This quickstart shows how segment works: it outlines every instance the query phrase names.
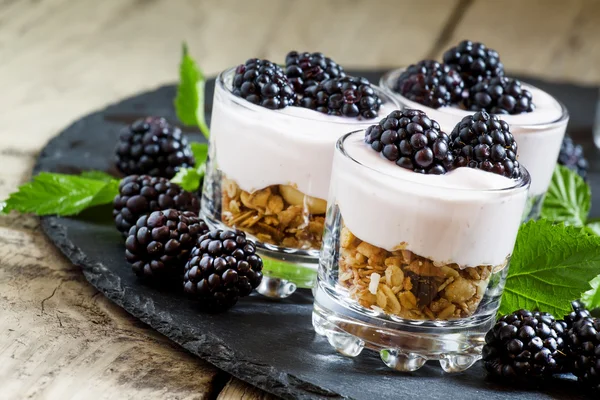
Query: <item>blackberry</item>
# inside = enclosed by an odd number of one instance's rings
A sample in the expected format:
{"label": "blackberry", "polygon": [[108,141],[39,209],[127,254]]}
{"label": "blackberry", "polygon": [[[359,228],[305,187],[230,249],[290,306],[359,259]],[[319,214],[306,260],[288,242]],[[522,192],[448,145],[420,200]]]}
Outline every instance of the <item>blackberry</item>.
{"label": "blackberry", "polygon": [[448,66],[432,60],[423,60],[416,64],[411,65],[401,74],[396,82],[394,89],[408,99],[432,108],[437,108],[458,102],[461,99],[464,88],[464,83],[459,73]]}
{"label": "blackberry", "polygon": [[367,119],[376,118],[382,102],[369,82],[366,78],[345,76],[341,78],[332,78],[311,86],[305,89],[303,97],[300,102],[300,106],[331,115],[349,117],[361,117]]}
{"label": "blackberry", "polygon": [[567,315],[565,315],[564,320],[566,324],[567,329],[571,329],[574,323],[585,318],[591,317],[590,313],[583,304],[575,300],[572,304],[573,311]]}
{"label": "blackberry", "polygon": [[470,88],[478,82],[484,79],[499,76],[504,76],[504,66],[500,61],[498,53],[481,43],[466,40],[461,42],[444,53],[443,57],[443,61],[458,71],[462,77],[466,87]]}
{"label": "blackberry", "polygon": [[578,173],[582,178],[586,179],[587,175],[588,163],[584,156],[582,146],[573,142],[572,138],[565,136],[562,143],[558,159],[558,163]]}
{"label": "blackberry", "polygon": [[184,292],[191,297],[199,300],[203,308],[213,312],[222,311],[233,306],[240,297],[248,296],[260,283],[262,279],[262,259],[255,252],[255,245],[240,231],[221,230],[217,229],[204,234],[198,239],[197,244],[192,250],[190,259],[185,266],[184,281]]}
{"label": "blackberry", "polygon": [[296,101],[296,95],[292,88],[291,84],[285,75],[281,67],[269,61],[254,58],[249,60],[244,64],[239,65],[236,69],[233,81],[233,94],[243,98],[252,103],[271,109],[279,109],[293,105]]}
{"label": "blackberry", "polygon": [[455,127],[450,135],[450,139],[456,167],[468,167],[481,169],[511,178],[516,179],[521,178],[521,172],[517,158],[517,144],[510,132],[509,125],[495,115],[491,115],[484,111],[480,111],[464,118]]}
{"label": "blackberry", "polygon": [[113,215],[116,227],[125,236],[141,216],[146,215],[152,212],[171,208],[180,211],[191,211],[197,214],[200,208],[200,203],[197,197],[193,194],[184,190],[178,185],[165,178],[146,175],[131,175],[120,181],[119,188],[119,194],[114,198],[113,205]]}
{"label": "blackberry", "polygon": [[208,231],[207,225],[193,212],[181,212],[173,209],[161,210],[139,218],[135,225],[131,228],[125,244],[126,248],[126,259],[130,263],[135,274],[139,276],[156,280],[164,278],[175,278],[181,275],[183,268],[198,237]]}
{"label": "blackberry", "polygon": [[469,96],[465,101],[465,106],[468,110],[475,111],[483,110],[495,114],[517,114],[531,112],[536,108],[532,101],[532,93],[522,87],[521,81],[501,76],[483,80],[476,84],[469,89]]}
{"label": "blackberry", "polygon": [[507,381],[524,383],[536,381],[558,372],[564,357],[565,344],[563,339],[564,331],[564,322],[555,320],[552,314],[519,310],[511,314],[503,316],[486,335],[482,354],[485,368],[490,375]]}
{"label": "blackberry", "polygon": [[600,393],[600,319],[592,318],[584,318],[573,323],[566,336],[566,341],[568,348],[568,356],[570,360],[573,374],[577,376],[579,381],[588,388]]}
{"label": "blackberry", "polygon": [[166,119],[157,117],[147,117],[136,121],[128,127],[123,129],[119,137],[116,149],[116,167],[125,175],[145,174],[164,177],[170,179],[182,168],[193,167],[195,163],[188,140],[179,127],[169,124]]}
{"label": "blackberry", "polygon": [[401,167],[425,174],[443,174],[452,169],[453,156],[450,150],[448,135],[441,131],[438,123],[428,118],[426,114],[419,110],[406,109],[402,111],[394,111],[384,118],[376,125],[369,126],[365,133],[365,141],[374,150],[381,153],[384,157]]}
{"label": "blackberry", "polygon": [[321,52],[308,53],[308,52],[299,53],[295,51],[290,51],[286,57],[286,67],[285,72],[296,93],[302,93],[305,88],[309,87],[331,78],[338,78],[346,76],[343,68]]}

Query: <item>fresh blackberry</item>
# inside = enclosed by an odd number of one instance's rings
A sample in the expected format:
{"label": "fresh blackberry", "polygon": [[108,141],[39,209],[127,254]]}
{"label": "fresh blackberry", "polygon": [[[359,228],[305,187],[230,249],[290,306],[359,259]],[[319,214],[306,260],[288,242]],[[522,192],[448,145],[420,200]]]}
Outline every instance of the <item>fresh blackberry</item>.
{"label": "fresh blackberry", "polygon": [[531,112],[536,108],[532,101],[532,95],[530,91],[523,89],[520,81],[518,80],[501,76],[483,80],[472,86],[469,90],[469,96],[465,101],[465,106],[468,110],[475,111],[483,110],[495,114],[517,114]]}
{"label": "fresh blackberry", "polygon": [[248,296],[261,282],[263,265],[262,260],[255,252],[255,245],[240,231],[223,231],[217,229],[204,234],[198,239],[197,244],[193,249],[189,260],[185,266],[184,281],[184,290],[187,295],[200,301],[202,307],[209,311],[222,311],[233,306],[240,297]]}
{"label": "fresh blackberry", "polygon": [[483,111],[464,117],[455,127],[450,136],[450,140],[454,157],[454,167],[468,167],[480,169],[515,179],[521,178],[520,164],[517,160],[517,144],[510,132],[509,125],[495,115],[491,115]]}
{"label": "fresh blackberry", "polygon": [[408,99],[432,108],[437,108],[459,102],[461,98],[464,87],[464,83],[459,73],[448,66],[432,60],[424,60],[409,66],[399,77],[395,84],[394,89]]}
{"label": "fresh blackberry", "polygon": [[114,198],[113,205],[113,215],[117,229],[125,236],[141,216],[146,215],[154,211],[169,209],[175,209],[179,211],[191,211],[197,214],[200,208],[200,203],[197,197],[193,194],[182,189],[179,185],[172,183],[167,179],[162,177],[154,177],[147,175],[131,175],[120,181],[119,188],[119,194]]}
{"label": "fresh blackberry", "polygon": [[338,78],[346,76],[343,68],[321,52],[310,53],[306,52],[300,53],[291,50],[286,57],[286,66],[285,73],[297,93],[302,93],[305,88],[309,87],[331,78]]}
{"label": "fresh blackberry", "polygon": [[180,275],[194,245],[199,236],[208,231],[208,225],[193,212],[182,212],[172,209],[156,211],[148,215],[142,216],[130,230],[125,244],[127,261],[132,264],[132,269],[138,276],[152,279],[175,278]]}
{"label": "fresh blackberry", "polygon": [[448,135],[441,131],[438,123],[428,118],[426,114],[419,110],[406,109],[402,111],[394,111],[375,125],[370,126],[365,133],[365,141],[374,150],[381,153],[384,157],[401,167],[425,174],[444,174],[452,168],[453,156],[450,150]]}
{"label": "fresh blackberry", "polygon": [[490,375],[507,381],[527,383],[536,381],[555,373],[560,372],[565,346],[563,338],[564,332],[564,322],[556,321],[552,314],[519,310],[511,314],[503,316],[486,335],[482,354],[485,368]]}
{"label": "fresh blackberry", "polygon": [[565,136],[562,143],[558,159],[558,163],[578,173],[582,178],[586,179],[587,175],[588,163],[584,156],[582,146],[574,143],[571,137]]}
{"label": "fresh blackberry", "polygon": [[566,341],[568,348],[568,356],[571,363],[571,372],[578,377],[579,381],[588,388],[600,393],[600,319],[592,318],[583,318],[573,323],[566,336]]}
{"label": "fresh blackberry", "polygon": [[243,98],[252,103],[271,109],[280,109],[294,104],[296,100],[296,95],[290,83],[281,67],[269,61],[254,58],[249,60],[244,64],[239,65],[236,69],[233,81],[233,94]]}
{"label": "fresh blackberry", "polygon": [[567,315],[565,315],[564,320],[566,324],[567,329],[571,329],[574,323],[585,318],[591,318],[591,313],[587,310],[583,304],[578,301],[574,301],[572,304],[573,311]]}
{"label": "fresh blackberry", "polygon": [[170,179],[182,168],[193,167],[195,163],[188,140],[179,127],[169,124],[166,119],[157,117],[147,117],[136,121],[128,127],[123,129],[119,137],[116,149],[116,167],[125,175],[139,175],[144,174],[164,177]]}
{"label": "fresh blackberry", "polygon": [[300,106],[331,115],[349,117],[361,117],[367,119],[376,118],[382,102],[369,82],[366,78],[345,76],[341,78],[332,78],[311,86],[305,89],[303,97],[300,102]]}
{"label": "fresh blackberry", "polygon": [[443,62],[454,68],[460,73],[467,89],[484,79],[499,76],[504,76],[504,66],[500,61],[498,53],[481,43],[466,40],[461,42],[444,53],[443,58]]}

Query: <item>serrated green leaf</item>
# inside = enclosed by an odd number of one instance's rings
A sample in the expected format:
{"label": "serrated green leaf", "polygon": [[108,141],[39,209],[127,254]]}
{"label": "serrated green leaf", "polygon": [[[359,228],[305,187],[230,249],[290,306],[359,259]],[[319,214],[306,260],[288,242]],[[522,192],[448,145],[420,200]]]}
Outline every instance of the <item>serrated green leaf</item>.
{"label": "serrated green leaf", "polygon": [[116,178],[102,171],[94,170],[90,170],[88,171],[83,171],[79,176],[83,178],[98,180],[105,182],[110,182],[115,180]]}
{"label": "serrated green leaf", "polygon": [[118,193],[119,180],[113,179],[107,182],[102,180],[85,178],[80,176],[43,172],[34,177],[32,181],[20,186],[17,192],[12,193],[6,201],[2,209],[3,214],[14,210],[24,213],[33,213],[37,215],[56,215],[63,216],[74,215],[90,207],[110,203]]}
{"label": "serrated green leaf", "polygon": [[591,289],[583,293],[581,297],[581,301],[586,305],[588,309],[600,308],[600,275],[599,275],[590,282],[592,289]]}
{"label": "serrated green leaf", "polygon": [[185,191],[194,192],[198,190],[202,179],[204,176],[205,165],[201,164],[199,167],[193,168],[187,168],[179,170],[175,176],[171,180],[171,182],[175,183],[182,187]]}
{"label": "serrated green leaf", "polygon": [[566,224],[580,227],[585,226],[591,205],[591,191],[589,185],[575,172],[563,166],[557,165],[553,175],[552,180],[544,201],[541,214],[541,217],[553,222],[563,222]]}
{"label": "serrated green leaf", "polygon": [[195,142],[191,142],[190,144],[192,152],[194,156],[196,163],[197,167],[205,163],[207,159],[208,151],[208,144],[204,143]]}
{"label": "serrated green leaf", "polygon": [[592,219],[594,220],[588,220],[586,227],[589,232],[600,236],[600,220],[596,219]]}
{"label": "serrated green leaf", "polygon": [[197,126],[205,137],[209,138],[209,130],[205,121],[204,110],[205,78],[201,70],[193,58],[189,55],[187,45],[183,42],[182,51],[182,57],[180,65],[179,80],[176,97],[174,101],[175,110],[180,121],[184,124],[190,126]]}
{"label": "serrated green leaf", "polygon": [[590,289],[589,281],[600,274],[600,237],[589,234],[586,229],[558,224],[545,220],[529,222],[521,226],[513,253],[500,309],[500,314],[506,314],[521,308],[543,310],[559,316],[570,311],[570,302],[580,297],[582,293]]}

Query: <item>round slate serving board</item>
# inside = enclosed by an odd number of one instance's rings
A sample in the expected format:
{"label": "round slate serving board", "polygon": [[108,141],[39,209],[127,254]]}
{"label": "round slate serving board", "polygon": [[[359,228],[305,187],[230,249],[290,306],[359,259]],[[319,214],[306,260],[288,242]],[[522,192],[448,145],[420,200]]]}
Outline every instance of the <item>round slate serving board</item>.
{"label": "round slate serving board", "polygon": [[[386,368],[376,354],[365,351],[358,358],[350,359],[337,354],[324,339],[314,334],[311,323],[312,298],[309,291],[300,291],[280,303],[256,296],[243,299],[229,312],[217,315],[202,314],[178,292],[161,290],[144,285],[135,278],[124,258],[124,244],[113,224],[109,206],[86,211],[76,218],[43,217],[42,226],[47,235],[72,262],[81,267],[86,279],[107,297],[130,313],[193,353],[238,378],[283,398],[328,398],[391,399],[414,397],[421,399],[457,398],[464,399],[586,399],[571,376],[559,377],[541,390],[508,388],[489,380],[479,363],[463,374],[447,375],[434,363],[414,373],[400,374]],[[47,171],[72,173],[93,169],[116,173],[112,164],[114,144],[120,127],[143,115],[160,115],[176,121],[172,105],[175,92],[174,86],[167,86],[128,99],[85,117],[70,126],[48,144],[39,157],[33,173]],[[204,140],[197,132],[188,132],[193,140]],[[212,99],[212,84],[208,84],[206,99]],[[207,116],[211,105],[207,104]]]}

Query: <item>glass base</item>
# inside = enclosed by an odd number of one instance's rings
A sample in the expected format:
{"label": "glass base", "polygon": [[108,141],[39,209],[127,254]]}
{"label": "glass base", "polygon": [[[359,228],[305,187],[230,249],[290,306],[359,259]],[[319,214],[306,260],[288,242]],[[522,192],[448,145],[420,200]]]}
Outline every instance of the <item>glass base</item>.
{"label": "glass base", "polygon": [[[274,299],[281,299],[286,298],[295,292],[297,288],[312,288],[316,282],[318,265],[318,250],[305,250],[284,248],[269,244],[262,243],[250,234],[246,233],[248,237],[256,243],[256,251],[261,257],[263,261],[263,279],[257,290],[258,294]],[[233,229],[220,221],[212,218],[201,210],[201,216],[211,229]]]}
{"label": "glass base", "polygon": [[541,217],[541,212],[545,196],[545,193],[541,194],[535,195],[530,195],[527,200],[527,202],[523,218],[523,222],[527,222],[531,220],[537,220]]}
{"label": "glass base", "polygon": [[325,336],[334,349],[345,356],[356,357],[366,348],[378,352],[384,364],[394,370],[405,372],[418,370],[429,360],[437,360],[446,373],[460,372],[469,368],[480,358],[486,332],[495,324],[494,315],[482,315],[456,320],[440,321],[405,320],[401,322],[368,315],[364,311],[345,306],[342,302],[337,300],[335,294],[320,282],[314,291],[315,299],[312,321],[315,331],[320,335]]}

